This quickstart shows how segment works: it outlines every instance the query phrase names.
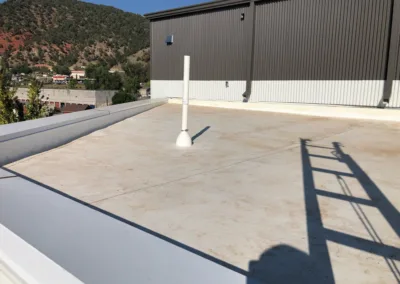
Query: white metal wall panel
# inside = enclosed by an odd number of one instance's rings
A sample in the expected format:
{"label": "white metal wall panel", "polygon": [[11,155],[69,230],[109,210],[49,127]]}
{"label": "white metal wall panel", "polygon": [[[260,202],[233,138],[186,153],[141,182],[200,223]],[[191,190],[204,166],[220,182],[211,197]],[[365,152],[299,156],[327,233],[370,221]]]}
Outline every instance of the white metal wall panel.
{"label": "white metal wall panel", "polygon": [[[189,95],[190,99],[213,101],[243,101],[243,96],[242,96],[246,89],[246,81],[194,81],[190,81],[189,90]],[[151,94],[152,98],[181,98],[183,90],[183,81],[155,80],[151,80]],[[228,87],[225,83],[228,82]]]}
{"label": "white metal wall panel", "polygon": [[151,97],[152,99],[161,98],[175,98],[182,97],[183,89],[183,81],[173,80],[151,80]]}
{"label": "white metal wall panel", "polygon": [[397,81],[393,81],[392,91],[392,95],[388,107],[395,108],[400,108],[400,81],[396,80]]}
{"label": "white metal wall panel", "polygon": [[243,101],[243,94],[246,89],[246,81],[190,81],[190,87],[189,96],[193,99],[213,101]]}
{"label": "white metal wall panel", "polygon": [[[373,80],[369,81],[253,81],[252,94],[250,98],[250,102],[274,102],[297,103],[342,105],[361,106],[377,106],[381,100],[382,96],[384,81],[378,81]],[[246,87],[246,81],[228,81],[229,86],[226,88],[226,81],[190,81],[190,99],[213,101],[242,101],[242,95],[245,91]],[[181,98],[183,90],[183,81],[167,80],[153,80],[151,83],[151,92],[152,98]],[[393,85],[393,95],[389,107],[400,107],[400,81],[395,81]]]}
{"label": "white metal wall panel", "polygon": [[323,104],[340,105],[365,106],[377,106],[381,100],[383,91],[384,81],[373,80],[371,81],[253,81],[252,90],[252,94],[250,98],[250,102],[275,102],[298,103]]}

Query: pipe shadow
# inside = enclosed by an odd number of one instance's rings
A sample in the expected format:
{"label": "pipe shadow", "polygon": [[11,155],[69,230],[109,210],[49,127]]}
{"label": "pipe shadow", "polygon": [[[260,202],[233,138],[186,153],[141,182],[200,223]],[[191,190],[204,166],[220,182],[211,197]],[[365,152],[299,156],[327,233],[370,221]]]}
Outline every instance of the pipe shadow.
{"label": "pipe shadow", "polygon": [[195,143],[193,142],[197,139],[212,127],[208,126],[206,127],[200,131],[192,137],[192,142]]}

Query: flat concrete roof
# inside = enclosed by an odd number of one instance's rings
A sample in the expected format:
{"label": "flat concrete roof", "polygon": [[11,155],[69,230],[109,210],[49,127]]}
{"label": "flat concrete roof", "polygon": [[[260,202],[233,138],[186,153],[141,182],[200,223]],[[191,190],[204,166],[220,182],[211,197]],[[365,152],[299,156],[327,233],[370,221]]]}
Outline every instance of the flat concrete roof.
{"label": "flat concrete roof", "polygon": [[189,117],[190,134],[195,138],[191,149],[176,149],[175,140],[179,132],[181,111],[180,106],[168,104],[151,110],[76,140],[66,145],[16,162],[5,167],[15,172],[131,221],[244,270],[268,283],[396,283],[400,278],[400,181],[398,177],[400,156],[400,123],[312,117],[272,113],[244,111],[190,106]]}

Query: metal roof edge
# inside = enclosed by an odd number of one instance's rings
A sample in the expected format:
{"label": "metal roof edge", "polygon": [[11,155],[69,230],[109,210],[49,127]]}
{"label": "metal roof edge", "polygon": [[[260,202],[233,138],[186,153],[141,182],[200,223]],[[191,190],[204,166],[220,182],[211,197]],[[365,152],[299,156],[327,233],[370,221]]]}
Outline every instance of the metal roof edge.
{"label": "metal roof edge", "polygon": [[232,6],[249,3],[252,1],[250,0],[221,0],[209,2],[188,6],[172,9],[151,13],[146,14],[143,16],[150,20],[154,20],[168,17],[186,14],[198,12],[215,9]]}

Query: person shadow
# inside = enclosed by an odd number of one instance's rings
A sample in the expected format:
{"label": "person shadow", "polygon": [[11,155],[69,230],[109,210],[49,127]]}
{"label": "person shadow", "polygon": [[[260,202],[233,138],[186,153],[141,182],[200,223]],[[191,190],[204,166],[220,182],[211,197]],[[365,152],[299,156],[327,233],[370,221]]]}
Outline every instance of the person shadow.
{"label": "person shadow", "polygon": [[318,261],[318,260],[303,252],[293,247],[286,245],[278,245],[264,252],[258,260],[250,261],[248,273],[247,284],[259,284],[263,283],[267,284],[284,283],[308,284],[327,283],[332,283],[329,274],[324,273],[324,269]]}

